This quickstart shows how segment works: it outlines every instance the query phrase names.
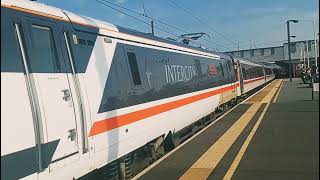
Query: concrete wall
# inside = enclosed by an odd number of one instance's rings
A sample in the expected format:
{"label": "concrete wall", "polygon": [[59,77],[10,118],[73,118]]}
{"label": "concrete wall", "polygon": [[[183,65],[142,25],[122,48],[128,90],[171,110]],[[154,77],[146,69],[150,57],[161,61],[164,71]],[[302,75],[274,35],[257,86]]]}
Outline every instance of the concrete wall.
{"label": "concrete wall", "polygon": [[[255,49],[249,50],[251,49],[237,51],[225,52],[232,55],[234,55],[233,56],[245,59],[255,62],[269,62],[284,61],[289,59],[288,56],[288,44],[284,42],[283,46],[273,47],[261,48]],[[292,42],[291,60],[296,61],[300,61],[301,55],[301,47],[303,53],[303,46],[305,43],[305,41],[299,41],[297,42]],[[314,60],[315,55],[314,46],[313,40],[309,40],[306,42],[310,45],[311,44],[308,49],[309,49],[308,54],[306,54],[306,58],[307,57],[309,53],[309,58]],[[317,49],[318,55],[318,59],[319,57],[319,41],[318,43]],[[272,48],[274,50],[274,54],[271,53]],[[250,51],[253,51],[253,57],[252,55]],[[244,56],[242,56],[241,57],[242,51]],[[262,48],[263,50],[263,55],[262,52]]]}
{"label": "concrete wall", "polygon": [[[255,49],[249,50],[251,49],[229,52],[225,52],[227,53],[235,56],[241,58],[246,59],[253,62],[276,62],[277,65],[281,66],[284,70],[288,71],[288,65],[289,61],[288,54],[288,44],[284,42],[283,46],[261,48]],[[299,76],[299,71],[296,70],[296,68],[301,59],[303,59],[304,46],[307,42],[308,46],[308,53],[306,53],[306,58],[305,62],[307,67],[307,58],[309,55],[310,65],[311,65],[315,63],[315,61],[314,40],[309,40],[305,41],[302,41],[292,42],[291,55],[293,70],[293,77],[295,77]],[[318,41],[317,47],[317,51],[318,61],[319,59],[319,43]],[[241,52],[243,52],[244,57],[241,56]],[[273,49],[274,53],[272,55],[271,51]],[[250,51],[253,51],[253,57]],[[262,55],[262,50],[263,48],[263,53]],[[302,51],[302,56],[301,53],[301,49]]]}
{"label": "concrete wall", "polygon": [[[308,44],[308,53],[306,53],[306,57],[307,57],[314,59],[315,57],[314,42],[312,39],[310,42],[310,40],[306,42],[301,41],[299,42],[295,42],[291,43],[291,59],[300,59],[301,57],[301,52],[303,58],[304,45]],[[285,60],[288,60],[288,44],[286,43],[285,42],[284,47]],[[319,46],[317,46],[317,55],[319,58]],[[302,53],[301,51],[302,49]]]}
{"label": "concrete wall", "polygon": [[[234,53],[232,54],[236,57],[247,59],[251,61],[258,62],[266,62],[283,61],[284,59],[284,55],[283,46],[279,46],[281,47],[260,48],[259,49],[245,50],[232,52]],[[275,50],[274,51],[274,54],[271,53],[271,49]],[[241,52],[243,52],[244,57],[241,56]],[[251,56],[251,51],[253,51],[253,56]],[[231,54],[233,53],[228,52],[227,53]],[[263,54],[262,52],[263,50]]]}

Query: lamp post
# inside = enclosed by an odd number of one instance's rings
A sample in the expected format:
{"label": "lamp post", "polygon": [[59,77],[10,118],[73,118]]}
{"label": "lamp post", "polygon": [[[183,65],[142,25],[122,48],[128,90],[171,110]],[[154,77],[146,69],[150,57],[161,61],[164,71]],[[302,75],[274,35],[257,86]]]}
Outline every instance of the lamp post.
{"label": "lamp post", "polygon": [[[310,66],[310,61],[309,50],[309,46],[307,40],[306,42],[306,47],[307,61],[307,67],[309,70]],[[311,47],[310,46],[310,48],[311,48]]]}
{"label": "lamp post", "polygon": [[287,27],[288,43],[288,49],[289,65],[289,78],[291,83],[292,81],[292,71],[291,56],[291,52],[290,39],[291,35],[290,37],[290,29],[289,24],[290,22],[297,23],[298,23],[298,20],[289,20],[285,23],[287,23]]}
{"label": "lamp post", "polygon": [[314,39],[314,44],[315,56],[315,60],[316,72],[318,75],[318,67],[317,52],[317,44],[316,40],[317,42],[316,37],[316,32],[315,27],[316,23],[315,25],[315,20],[313,20],[313,25]]}

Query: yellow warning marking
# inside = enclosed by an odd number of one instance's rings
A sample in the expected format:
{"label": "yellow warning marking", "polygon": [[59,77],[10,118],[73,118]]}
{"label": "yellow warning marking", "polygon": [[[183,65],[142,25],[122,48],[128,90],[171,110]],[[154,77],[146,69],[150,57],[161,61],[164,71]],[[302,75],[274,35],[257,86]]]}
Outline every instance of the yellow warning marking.
{"label": "yellow warning marking", "polygon": [[[259,109],[263,103],[255,103],[226,131],[200,158],[178,179],[182,180],[197,179],[206,179],[217,165],[224,155],[226,153],[233,143],[245,128],[250,121]],[[277,92],[275,87],[279,86],[280,80],[273,88],[264,98],[261,102],[270,102],[273,96]]]}
{"label": "yellow warning marking", "polygon": [[270,92],[262,99],[261,103],[270,103],[272,98],[273,98],[273,97],[277,92],[278,88],[279,88],[282,81],[280,80],[279,80]]}
{"label": "yellow warning marking", "polygon": [[277,93],[273,101],[273,103],[275,103],[279,95],[282,88],[283,82],[283,80],[281,80],[281,83]]}
{"label": "yellow warning marking", "polygon": [[[224,180],[230,180],[233,175],[243,156],[249,144],[258,128],[269,106],[272,98],[276,91],[278,96],[282,84],[283,82],[283,80],[282,80],[277,83],[277,84],[270,92],[262,101],[263,102],[268,104],[264,107],[264,108],[258,120],[252,130],[249,134],[241,148],[233,162],[227,172],[223,179]],[[279,90],[277,93],[278,88]],[[276,95],[275,100],[277,97]],[[276,100],[272,101],[275,102],[275,101]]]}
{"label": "yellow warning marking", "polygon": [[251,106],[240,118],[240,119],[231,126],[212,146],[193,164],[191,168],[184,173],[182,177],[179,178],[182,180],[187,180],[194,179],[194,177],[198,177],[195,179],[205,179],[209,176],[211,172],[217,165],[227,151],[249,122],[251,120],[262,104],[260,103],[256,103]]}
{"label": "yellow warning marking", "polygon": [[254,127],[248,136],[241,148],[233,162],[227,172],[223,179],[224,180],[230,180],[234,173],[242,158],[249,144],[252,139],[252,138],[257,130],[265,114],[270,104],[268,103],[263,110],[263,111],[259,118]]}
{"label": "yellow warning marking", "polygon": [[258,103],[262,102],[261,101],[266,95],[267,94],[272,90],[277,83],[279,81],[274,81],[270,83],[270,84],[257,94],[249,99],[245,102],[247,104]]}

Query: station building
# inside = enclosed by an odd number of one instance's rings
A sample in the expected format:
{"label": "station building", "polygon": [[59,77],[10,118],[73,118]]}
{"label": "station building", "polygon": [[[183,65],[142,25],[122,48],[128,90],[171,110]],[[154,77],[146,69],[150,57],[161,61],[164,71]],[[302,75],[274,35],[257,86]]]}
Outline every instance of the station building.
{"label": "station building", "polygon": [[[288,50],[288,43],[283,43],[283,46],[266,47],[260,48],[248,49],[236,51],[232,51],[224,52],[236,57],[242,58],[254,62],[268,64],[274,64],[281,67],[288,74],[289,63]],[[300,73],[297,69],[297,66],[299,62],[303,63],[305,59],[306,67],[309,58],[310,66],[315,64],[315,55],[314,40],[305,40],[303,41],[299,41],[291,42],[291,57],[293,68],[293,77],[299,77]],[[319,63],[319,43],[317,40],[317,53],[318,65]]]}

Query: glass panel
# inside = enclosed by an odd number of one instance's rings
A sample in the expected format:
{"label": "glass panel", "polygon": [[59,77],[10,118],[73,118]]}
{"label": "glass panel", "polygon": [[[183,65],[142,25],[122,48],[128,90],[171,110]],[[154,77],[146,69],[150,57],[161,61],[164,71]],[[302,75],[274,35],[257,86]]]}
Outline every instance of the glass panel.
{"label": "glass panel", "polygon": [[223,70],[225,74],[225,82],[229,83],[230,79],[229,70],[228,66],[228,62],[226,61],[224,61],[223,64]]}
{"label": "glass panel", "polygon": [[247,79],[246,70],[245,68],[242,68],[243,79],[247,80],[245,79]]}
{"label": "glass panel", "polygon": [[220,63],[220,67],[222,74],[223,78],[225,76],[224,73],[223,67],[221,61]]}
{"label": "glass panel", "polygon": [[311,46],[312,42],[313,41],[308,41],[308,51],[309,53],[312,49],[312,44]]}
{"label": "glass panel", "polygon": [[292,43],[291,46],[291,53],[295,53],[296,51],[296,43]]}
{"label": "glass panel", "polygon": [[54,43],[54,41],[52,31],[50,28],[36,25],[32,25],[32,37],[31,41],[32,45],[32,58],[30,59],[31,67],[31,72],[43,73],[47,73],[60,72],[60,65],[58,61],[56,50]]}
{"label": "glass panel", "polygon": [[21,55],[19,48],[18,43],[17,37],[13,22],[10,23],[8,17],[1,12],[1,72],[24,72],[23,67]]}
{"label": "glass panel", "polygon": [[136,85],[141,85],[141,81],[138,67],[136,57],[134,53],[130,52],[127,53],[131,74],[133,80],[133,84]]}
{"label": "glass panel", "polygon": [[194,59],[194,63],[197,73],[198,76],[202,76],[203,74],[200,61],[199,59]]}

